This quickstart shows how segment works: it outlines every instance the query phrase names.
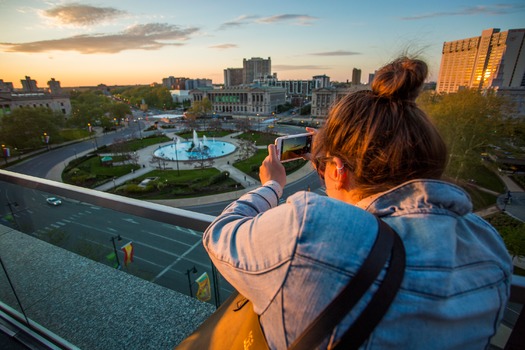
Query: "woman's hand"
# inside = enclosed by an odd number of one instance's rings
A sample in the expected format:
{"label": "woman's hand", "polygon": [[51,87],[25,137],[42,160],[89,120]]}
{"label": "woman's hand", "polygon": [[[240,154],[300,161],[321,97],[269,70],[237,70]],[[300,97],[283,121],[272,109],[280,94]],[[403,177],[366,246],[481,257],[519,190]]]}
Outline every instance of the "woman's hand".
{"label": "woman's hand", "polygon": [[268,147],[268,151],[269,153],[262,163],[259,169],[259,176],[262,184],[266,183],[267,181],[274,180],[280,184],[283,189],[286,183],[286,173],[284,167],[278,158],[275,145],[271,143]]}

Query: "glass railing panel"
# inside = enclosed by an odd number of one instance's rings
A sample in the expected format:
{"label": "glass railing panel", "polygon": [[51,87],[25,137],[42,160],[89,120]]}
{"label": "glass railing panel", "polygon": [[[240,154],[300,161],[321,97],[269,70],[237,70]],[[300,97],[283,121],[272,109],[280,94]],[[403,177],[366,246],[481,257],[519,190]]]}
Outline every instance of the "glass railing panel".
{"label": "glass railing panel", "polygon": [[[209,303],[219,304],[221,300],[216,300],[216,295],[228,296],[234,289],[219,277],[214,279],[215,273],[212,269],[212,264],[202,245],[202,231],[195,228],[188,228],[184,221],[170,218],[178,209],[163,207],[165,211],[160,213],[167,222],[161,222],[136,215],[103,207],[104,204],[115,206],[115,203],[87,197],[80,200],[65,196],[16,185],[0,182],[0,192],[8,203],[3,209],[3,223],[31,236],[102,264],[114,267],[125,272],[184,294],[195,296],[198,289],[195,280],[205,272],[211,281],[221,281],[218,292],[214,290]],[[124,247],[129,245],[133,246],[133,262],[126,263]],[[103,194],[126,202],[130,202],[128,198]],[[157,206],[141,201],[142,206]],[[91,191],[94,196],[104,193]],[[141,212],[140,208],[135,208],[135,212]],[[200,214],[186,213],[191,216]],[[177,225],[179,221],[184,226]],[[214,282],[213,288],[217,288]]]}

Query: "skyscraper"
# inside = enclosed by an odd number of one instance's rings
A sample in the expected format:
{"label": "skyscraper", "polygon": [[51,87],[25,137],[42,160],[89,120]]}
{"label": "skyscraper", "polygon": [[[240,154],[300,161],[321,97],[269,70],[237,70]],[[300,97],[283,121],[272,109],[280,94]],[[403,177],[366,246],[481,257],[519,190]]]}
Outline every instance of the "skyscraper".
{"label": "skyscraper", "polygon": [[462,88],[484,89],[489,88],[516,88],[525,87],[525,29],[513,29],[503,32],[496,28],[483,30],[480,36],[443,43],[442,56],[436,92],[455,92]]}
{"label": "skyscraper", "polygon": [[224,86],[227,87],[237,86],[243,84],[243,68],[226,68],[228,69],[224,69]]}
{"label": "skyscraper", "polygon": [[261,77],[265,77],[271,74],[271,59],[269,56],[268,59],[259,58],[243,59],[243,84],[252,84],[254,80]]}
{"label": "skyscraper", "polygon": [[353,68],[352,75],[352,85],[360,85],[361,83],[361,69]]}

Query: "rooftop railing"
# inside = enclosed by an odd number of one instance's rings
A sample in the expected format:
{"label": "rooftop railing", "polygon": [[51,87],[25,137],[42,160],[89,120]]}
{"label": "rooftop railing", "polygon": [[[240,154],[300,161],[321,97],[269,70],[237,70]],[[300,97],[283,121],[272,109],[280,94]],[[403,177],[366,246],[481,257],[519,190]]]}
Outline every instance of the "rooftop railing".
{"label": "rooftop railing", "polygon": [[[44,348],[69,349],[107,349],[112,348],[141,349],[171,349],[196,329],[234,289],[215,271],[201,243],[202,233],[214,217],[157,204],[0,170],[0,297],[0,330],[28,343],[30,339]],[[512,348],[512,344],[523,344],[520,338],[524,326],[525,278],[514,275],[509,306],[499,332],[492,341],[493,348]],[[133,247],[133,261],[127,261],[124,247],[130,243]],[[211,282],[209,293],[202,281]],[[51,197],[58,198],[62,203],[52,203]]]}

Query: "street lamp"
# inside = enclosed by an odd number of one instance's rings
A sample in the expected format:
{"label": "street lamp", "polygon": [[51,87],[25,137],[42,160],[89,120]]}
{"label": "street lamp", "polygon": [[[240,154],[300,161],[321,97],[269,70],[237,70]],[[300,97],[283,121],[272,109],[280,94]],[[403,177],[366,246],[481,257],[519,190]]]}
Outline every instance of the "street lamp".
{"label": "street lamp", "polygon": [[1,145],[2,149],[2,153],[4,157],[5,161],[6,166],[8,163],[8,158],[10,155],[10,149],[8,148],[3,144]]}
{"label": "street lamp", "polygon": [[176,160],[177,172],[178,177],[180,174],[179,167],[178,158],[177,141],[176,143],[177,139],[175,136],[173,140],[174,141],[175,153]]}
{"label": "street lamp", "polygon": [[190,297],[193,297],[192,285],[193,283],[191,281],[190,273],[196,274],[198,272],[195,266],[192,267],[194,268],[188,269],[187,268],[187,272],[186,272],[188,280],[190,293]]}
{"label": "street lamp", "polygon": [[92,141],[94,148],[95,152],[98,148],[98,145],[97,140],[96,133],[92,128],[91,124],[89,122],[88,125],[88,130],[90,134],[90,138],[91,137],[95,140],[93,141]]}
{"label": "street lamp", "polygon": [[140,123],[141,118],[139,117],[137,120],[138,129],[139,131],[140,137],[142,140],[142,135]]}
{"label": "street lamp", "polygon": [[49,142],[50,136],[45,132],[44,131],[42,138],[43,141],[46,145],[47,150],[49,151]]}
{"label": "street lamp", "polygon": [[121,269],[120,261],[119,260],[117,251],[115,241],[116,238],[118,242],[119,241],[122,241],[122,239],[120,235],[116,235],[118,236],[114,236],[110,239],[112,243],[116,260],[117,264],[117,269]]}

